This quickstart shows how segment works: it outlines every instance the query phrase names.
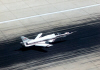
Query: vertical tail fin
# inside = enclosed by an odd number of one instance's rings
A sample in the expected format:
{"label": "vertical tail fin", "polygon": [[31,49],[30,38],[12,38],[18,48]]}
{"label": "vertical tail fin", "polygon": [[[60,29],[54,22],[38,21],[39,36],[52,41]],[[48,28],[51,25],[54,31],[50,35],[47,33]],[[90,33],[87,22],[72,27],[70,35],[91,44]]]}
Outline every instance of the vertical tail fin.
{"label": "vertical tail fin", "polygon": [[27,37],[23,36],[21,36],[22,41],[28,41],[29,39]]}

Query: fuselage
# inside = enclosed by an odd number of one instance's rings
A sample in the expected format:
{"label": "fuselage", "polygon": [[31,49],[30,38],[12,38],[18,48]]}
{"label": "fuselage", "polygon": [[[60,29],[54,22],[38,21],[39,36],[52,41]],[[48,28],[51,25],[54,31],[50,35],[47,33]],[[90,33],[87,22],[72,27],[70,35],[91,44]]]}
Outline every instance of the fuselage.
{"label": "fuselage", "polygon": [[56,37],[56,35],[54,34],[49,34],[51,35],[47,35],[43,37],[41,37],[37,39],[31,40],[28,42],[26,43],[30,45],[31,43],[33,45],[37,43],[47,41],[53,39],[57,38]]}

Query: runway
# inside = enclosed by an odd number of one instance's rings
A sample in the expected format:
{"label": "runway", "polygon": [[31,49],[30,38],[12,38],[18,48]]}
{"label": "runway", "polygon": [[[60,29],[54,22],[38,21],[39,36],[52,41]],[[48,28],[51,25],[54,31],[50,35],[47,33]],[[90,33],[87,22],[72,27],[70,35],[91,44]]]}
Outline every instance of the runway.
{"label": "runway", "polygon": [[[55,45],[49,48],[32,47],[30,48],[22,48],[22,46],[18,43],[22,40],[18,39],[17,38],[15,42],[11,42],[13,41],[6,43],[8,42],[3,42],[3,44],[0,44],[1,45],[0,54],[1,55],[3,56],[0,56],[0,66],[1,70],[3,69],[4,70],[8,69],[9,70],[15,69],[16,70],[25,69],[41,65],[50,63],[63,60],[65,59],[69,59],[74,58],[80,56],[86,55],[88,54],[97,52],[100,53],[100,24],[100,20],[98,19],[99,20],[94,20],[90,22],[84,23],[80,25],[76,25],[67,27],[65,25],[65,27],[53,29],[54,32],[55,30],[55,33],[63,33],[67,31],[71,32],[72,31],[76,31],[75,33],[66,37],[66,39],[60,39],[53,43]],[[52,30],[51,30],[47,31],[43,31],[43,33],[48,34],[53,33]],[[30,36],[32,35],[34,34],[30,34]],[[73,27],[75,28],[70,28]],[[52,31],[50,32],[48,31]],[[31,36],[30,38],[32,38]],[[69,28],[71,29],[68,29]],[[46,32],[48,33],[45,33]],[[34,36],[33,37],[34,39]]]}
{"label": "runway", "polygon": [[[8,0],[0,0],[0,56],[0,70],[100,70],[100,1],[98,0],[86,0],[88,1],[82,0],[34,0]],[[58,39],[54,42],[52,47],[48,48],[33,47],[27,48],[23,48],[20,44],[21,41],[20,36],[24,35],[25,36],[32,39],[36,37],[38,33],[42,32],[44,37],[44,35],[46,35],[54,33],[65,33],[66,31],[70,32],[74,32],[73,34],[68,36],[65,38]]]}

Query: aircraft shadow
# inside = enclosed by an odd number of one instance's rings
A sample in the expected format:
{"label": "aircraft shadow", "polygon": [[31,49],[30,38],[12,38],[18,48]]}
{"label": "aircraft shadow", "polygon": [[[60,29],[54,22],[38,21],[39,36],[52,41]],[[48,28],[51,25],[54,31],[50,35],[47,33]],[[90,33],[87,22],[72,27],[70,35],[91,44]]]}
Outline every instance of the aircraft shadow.
{"label": "aircraft shadow", "polygon": [[[24,51],[33,50],[43,52],[48,52],[42,48],[44,47],[36,46],[26,47],[20,46],[22,47],[17,50],[14,51]],[[65,40],[58,40],[60,41],[56,41],[49,44],[55,44],[67,41]]]}
{"label": "aircraft shadow", "polygon": [[55,44],[67,41],[68,40],[63,39],[59,39],[54,42],[50,43],[51,44]]}
{"label": "aircraft shadow", "polygon": [[48,52],[41,47],[37,46],[32,46],[30,47],[22,47],[19,49],[15,51],[24,51],[33,50],[43,52]]}

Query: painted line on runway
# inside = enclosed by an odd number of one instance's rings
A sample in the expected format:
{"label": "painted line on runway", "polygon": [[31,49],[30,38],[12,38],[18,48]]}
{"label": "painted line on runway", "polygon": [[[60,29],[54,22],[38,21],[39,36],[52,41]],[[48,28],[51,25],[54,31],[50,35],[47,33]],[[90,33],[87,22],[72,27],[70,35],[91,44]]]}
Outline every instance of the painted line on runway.
{"label": "painted line on runway", "polygon": [[82,7],[71,9],[60,11],[49,13],[38,15],[32,16],[21,18],[11,20],[5,21],[0,22],[0,24],[10,22],[21,20],[32,18],[37,17],[49,15],[61,13],[71,11],[82,9],[87,8],[98,6],[100,6],[100,4],[94,4],[96,5],[91,5]]}

